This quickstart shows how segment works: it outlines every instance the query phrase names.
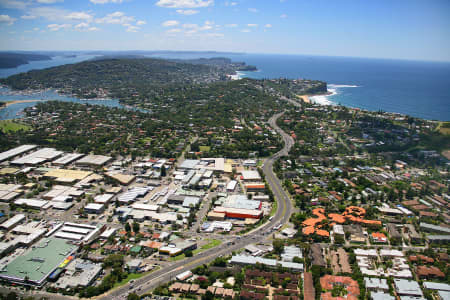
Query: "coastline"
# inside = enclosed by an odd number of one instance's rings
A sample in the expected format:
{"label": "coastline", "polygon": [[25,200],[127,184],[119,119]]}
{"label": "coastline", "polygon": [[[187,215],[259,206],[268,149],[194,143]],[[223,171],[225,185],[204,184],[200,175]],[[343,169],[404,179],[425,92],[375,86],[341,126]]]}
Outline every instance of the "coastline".
{"label": "coastline", "polygon": [[5,103],[5,105],[1,107],[0,108],[1,109],[5,108],[11,105],[22,103],[27,103],[40,102],[44,102],[49,100],[35,99],[27,99],[25,100],[14,100],[0,101],[1,102]]}

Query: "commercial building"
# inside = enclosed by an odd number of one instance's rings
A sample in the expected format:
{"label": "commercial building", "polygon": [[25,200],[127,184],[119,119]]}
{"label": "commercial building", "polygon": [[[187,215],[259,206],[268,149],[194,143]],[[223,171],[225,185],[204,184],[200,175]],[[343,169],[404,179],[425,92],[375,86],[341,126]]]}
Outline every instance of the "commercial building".
{"label": "commercial building", "polygon": [[436,243],[440,244],[441,243],[446,244],[450,242],[450,235],[427,235],[426,238],[427,239],[429,243]]}
{"label": "commercial building", "polygon": [[440,226],[435,225],[422,222],[419,225],[422,230],[429,232],[434,232],[444,234],[450,234],[450,228],[446,227]]}
{"label": "commercial building", "polygon": [[364,280],[366,289],[370,291],[389,291],[389,287],[387,283],[387,280],[383,278],[373,278],[365,277]]}
{"label": "commercial building", "polygon": [[184,252],[189,250],[193,250],[197,249],[197,243],[193,241],[181,240],[177,240],[179,241],[173,241],[171,242],[166,246],[159,248],[159,253],[164,254],[166,254],[170,256],[176,256]]}
{"label": "commercial building", "polygon": [[261,181],[261,176],[260,176],[258,171],[252,170],[246,170],[241,172],[241,179],[245,182],[253,182],[257,181],[257,182]]}
{"label": "commercial building", "polygon": [[48,178],[52,179],[57,182],[65,184],[68,184],[76,182],[81,180],[87,177],[93,173],[89,171],[76,170],[64,169],[53,169],[43,174],[44,178]]}
{"label": "commercial building", "polygon": [[253,265],[260,264],[270,268],[276,268],[279,266],[286,268],[294,272],[302,272],[304,269],[303,264],[283,261],[278,261],[274,259],[270,259],[259,257],[248,256],[242,255],[233,255],[229,262],[230,264],[241,265]]}
{"label": "commercial building", "polygon": [[64,153],[61,151],[57,151],[56,149],[52,148],[43,148],[41,149],[29,154],[11,161],[11,164],[20,165],[32,165],[32,166],[44,163],[45,162],[50,161],[58,157]]}
{"label": "commercial building", "polygon": [[412,280],[400,279],[394,279],[394,283],[397,294],[401,296],[406,296],[423,297],[423,294],[418,282]]}
{"label": "commercial building", "polygon": [[89,203],[84,207],[84,211],[89,214],[99,214],[103,213],[103,212],[105,208],[104,204],[98,203]]}
{"label": "commercial building", "polygon": [[14,201],[14,205],[15,204],[19,206],[26,207],[34,209],[40,209],[38,210],[45,208],[45,207],[49,202],[50,201],[34,199],[28,199],[22,198]]}
{"label": "commercial building", "polygon": [[23,214],[18,214],[3,222],[0,226],[0,227],[7,230],[11,230],[14,227],[21,222],[26,219],[26,216]]}
{"label": "commercial building", "polygon": [[40,241],[36,246],[28,249],[25,253],[13,257],[0,271],[0,278],[11,282],[29,285],[42,285],[49,275],[75,251],[78,247],[64,240],[56,238],[49,238]]}
{"label": "commercial building", "polygon": [[34,149],[38,146],[36,145],[22,145],[17,147],[16,147],[7,151],[1,152],[0,155],[0,162],[2,162],[9,159],[21,154],[25,153]]}
{"label": "commercial building", "polygon": [[65,222],[63,226],[59,227],[53,234],[52,236],[57,238],[69,240],[76,243],[88,242],[96,238],[101,232],[102,228],[96,226],[85,224],[80,224],[68,222]]}
{"label": "commercial building", "polygon": [[7,202],[9,202],[20,196],[23,192],[23,187],[22,185],[10,184],[0,184],[0,201]]}
{"label": "commercial building", "polygon": [[107,205],[115,195],[113,194],[107,194],[109,193],[105,194],[98,195],[94,198],[94,202],[97,203],[103,204]]}
{"label": "commercial building", "polygon": [[112,160],[112,157],[100,155],[88,155],[76,161],[75,164],[79,166],[98,167],[100,167],[106,164]]}
{"label": "commercial building", "polygon": [[229,195],[222,204],[223,207],[240,209],[255,210],[260,210],[262,205],[261,201],[249,200],[246,195]]}
{"label": "commercial building", "polygon": [[215,221],[213,222],[204,222],[201,227],[201,230],[205,232],[213,232],[217,230],[219,230],[227,232],[231,231],[232,227],[232,223],[230,222]]}
{"label": "commercial building", "polygon": [[91,285],[95,280],[101,274],[103,270],[101,264],[93,263],[89,261],[76,258],[66,266],[64,274],[56,283],[55,286],[62,289],[71,288],[86,287]]}
{"label": "commercial building", "polygon": [[236,180],[232,180],[229,182],[228,183],[226,187],[227,192],[234,192],[237,185],[237,181]]}
{"label": "commercial building", "polygon": [[107,176],[117,181],[121,184],[124,185],[128,185],[134,181],[135,180],[135,176],[133,175],[129,175],[125,174],[108,172],[106,175]]}
{"label": "commercial building", "polygon": [[260,210],[248,209],[243,209],[224,207],[220,206],[214,208],[214,212],[219,213],[223,213],[225,214],[227,218],[242,219],[250,218],[251,219],[258,219],[262,218],[263,214],[264,213]]}
{"label": "commercial building", "polygon": [[285,246],[282,255],[281,253],[281,257],[282,261],[291,262],[293,262],[294,257],[303,258],[303,254],[301,249],[295,246]]}
{"label": "commercial building", "polygon": [[54,165],[59,165],[63,166],[71,163],[80,158],[84,156],[84,154],[74,153],[70,153],[66,154],[56,160],[51,163]]}

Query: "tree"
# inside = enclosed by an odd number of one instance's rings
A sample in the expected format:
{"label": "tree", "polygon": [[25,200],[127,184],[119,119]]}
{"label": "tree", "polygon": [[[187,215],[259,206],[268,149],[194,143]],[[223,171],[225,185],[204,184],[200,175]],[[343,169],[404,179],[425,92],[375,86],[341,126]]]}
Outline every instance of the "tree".
{"label": "tree", "polygon": [[136,293],[131,293],[127,296],[127,300],[140,300],[139,294],[138,296]]}
{"label": "tree", "polygon": [[193,255],[193,254],[192,250],[188,250],[185,252],[185,256],[188,257],[192,257]]}
{"label": "tree", "polygon": [[8,300],[18,300],[19,298],[15,292],[11,292],[9,293],[8,293],[5,299]]}
{"label": "tree", "polygon": [[283,252],[284,248],[284,244],[283,240],[278,239],[274,239],[273,242],[273,248],[275,253],[279,255]]}
{"label": "tree", "polygon": [[165,166],[163,166],[161,167],[161,171],[160,175],[161,177],[165,177],[166,175],[166,170]]}
{"label": "tree", "polygon": [[135,222],[134,221],[132,225],[133,231],[133,232],[138,233],[140,229],[140,227],[139,223]]}
{"label": "tree", "polygon": [[131,227],[129,223],[127,222],[125,225],[125,229],[127,232],[131,232]]}

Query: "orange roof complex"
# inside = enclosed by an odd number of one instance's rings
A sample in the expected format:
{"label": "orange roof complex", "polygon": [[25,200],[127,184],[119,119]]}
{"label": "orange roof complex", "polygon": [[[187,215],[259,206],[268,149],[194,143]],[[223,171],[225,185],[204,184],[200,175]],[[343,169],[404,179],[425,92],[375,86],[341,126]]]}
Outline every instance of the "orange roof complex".
{"label": "orange roof complex", "polygon": [[344,286],[347,291],[347,295],[343,297],[333,297],[331,292],[323,293],[322,292],[321,299],[325,300],[339,300],[343,299],[352,300],[357,300],[360,293],[359,286],[357,282],[350,277],[342,276],[338,276],[326,275],[322,277],[321,276],[320,281],[321,287],[326,290],[332,290],[336,284]]}
{"label": "orange roof complex", "polygon": [[340,224],[345,223],[346,220],[345,217],[339,214],[333,213],[329,214],[328,213],[328,217],[333,221]]}
{"label": "orange roof complex", "polygon": [[[368,220],[364,219],[366,211],[364,208],[355,206],[348,206],[342,214],[332,213],[328,214],[328,217],[334,222],[330,225],[335,225],[336,223],[341,224],[345,223],[348,220],[355,223],[360,223],[370,225],[375,225],[380,226],[382,225],[381,221],[377,220]],[[325,211],[324,208],[316,208],[311,212],[318,218],[309,218],[302,222],[302,225],[305,226],[302,231],[305,235],[309,235],[313,233],[323,236],[329,236],[329,233],[324,230],[320,230],[320,223],[321,223],[328,218],[324,215]]]}

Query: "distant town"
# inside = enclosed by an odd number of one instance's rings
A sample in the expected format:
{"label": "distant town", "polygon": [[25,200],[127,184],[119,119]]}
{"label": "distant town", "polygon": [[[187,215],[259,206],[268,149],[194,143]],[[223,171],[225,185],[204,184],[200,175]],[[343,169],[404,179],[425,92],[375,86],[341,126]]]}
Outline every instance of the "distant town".
{"label": "distant town", "polygon": [[[317,104],[308,96],[327,93],[326,82],[302,79],[238,79],[235,71],[255,69],[223,59],[191,62],[126,59],[105,59],[21,74],[2,80],[3,84],[20,90],[53,88],[85,98],[116,97],[128,108],[110,107],[69,102],[45,101],[25,109],[20,119],[1,121],[0,132],[0,293],[7,299],[72,299],[81,298],[110,299],[176,299],[365,300],[450,300],[449,248],[450,244],[449,123],[424,120],[394,113],[367,111],[348,107]],[[152,84],[136,81],[129,83],[112,73],[105,72],[109,68],[127,71],[133,79],[144,75]],[[105,73],[83,87],[85,76],[76,70],[90,70],[102,67]],[[172,73],[178,73],[168,85],[164,82]]]}

